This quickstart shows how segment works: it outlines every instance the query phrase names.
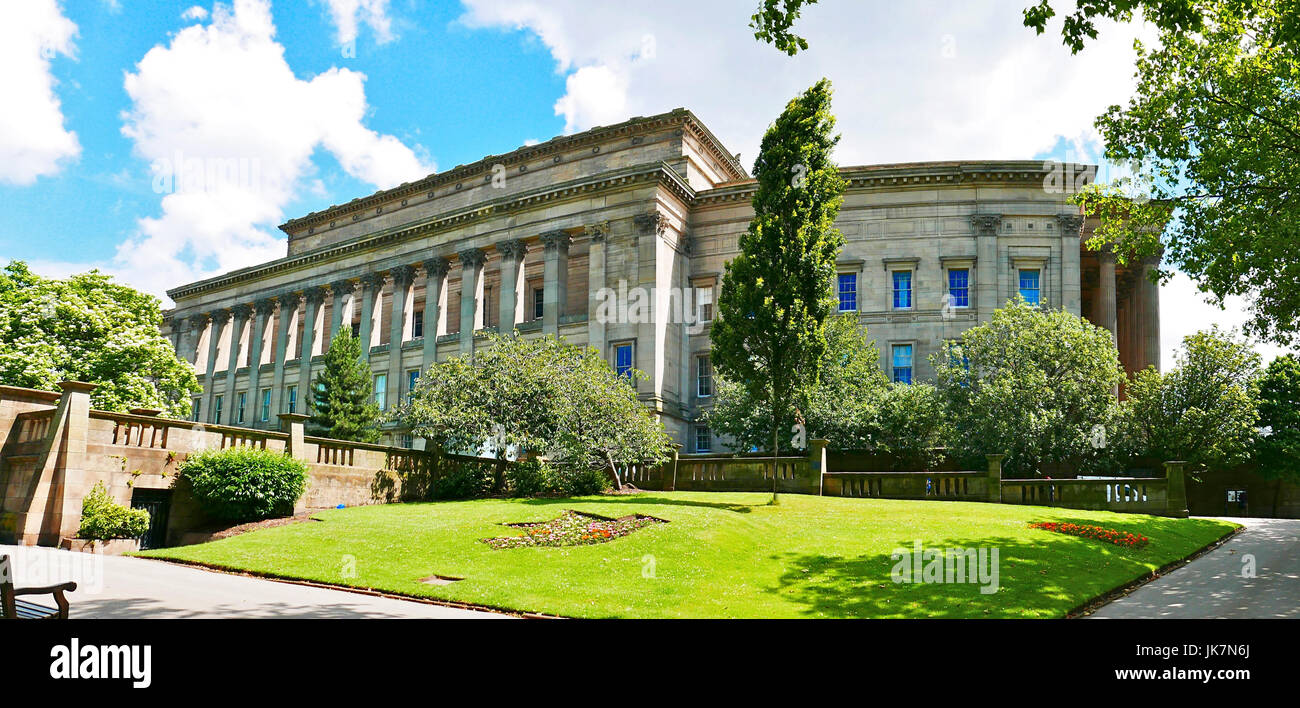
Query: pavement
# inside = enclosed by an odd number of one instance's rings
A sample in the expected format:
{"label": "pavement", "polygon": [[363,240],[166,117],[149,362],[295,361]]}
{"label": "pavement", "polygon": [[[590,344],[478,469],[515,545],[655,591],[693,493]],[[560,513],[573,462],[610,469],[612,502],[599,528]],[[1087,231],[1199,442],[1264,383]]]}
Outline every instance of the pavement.
{"label": "pavement", "polygon": [[[43,548],[0,545],[0,555],[10,555],[17,587],[42,586],[70,580],[78,582],[78,590],[67,594],[71,619],[96,618],[304,618],[327,619],[356,618],[502,618],[508,615],[235,575],[148,559],[98,555]],[[31,596],[23,599],[53,606],[52,596]]]}
{"label": "pavement", "polygon": [[[1220,547],[1102,607],[1089,618],[1300,618],[1300,519],[1223,518],[1245,526],[1243,530]],[[1255,577],[1248,577],[1249,563],[1253,559]]]}

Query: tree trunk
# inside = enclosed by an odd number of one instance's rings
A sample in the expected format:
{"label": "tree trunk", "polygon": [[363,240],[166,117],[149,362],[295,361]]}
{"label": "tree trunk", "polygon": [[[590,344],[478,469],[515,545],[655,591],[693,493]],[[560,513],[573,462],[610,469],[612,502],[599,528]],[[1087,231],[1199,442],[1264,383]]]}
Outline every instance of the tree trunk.
{"label": "tree trunk", "polygon": [[611,481],[612,489],[618,491],[622,489],[623,485],[617,471],[617,467],[614,461],[610,455],[606,452],[606,473]]}

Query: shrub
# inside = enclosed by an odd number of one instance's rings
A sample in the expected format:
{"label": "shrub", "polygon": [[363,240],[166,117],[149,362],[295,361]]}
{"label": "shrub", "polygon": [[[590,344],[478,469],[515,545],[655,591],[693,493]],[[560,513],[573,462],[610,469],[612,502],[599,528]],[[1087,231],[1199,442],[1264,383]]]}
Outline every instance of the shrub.
{"label": "shrub", "polygon": [[179,468],[179,473],[189,481],[194,496],[200,507],[213,518],[230,521],[249,521],[291,514],[295,503],[305,491],[307,483],[307,469],[303,463],[279,452],[249,448],[230,448],[221,451],[209,450],[190,456]]}
{"label": "shrub", "polygon": [[554,470],[539,459],[532,458],[508,465],[505,474],[508,488],[511,496],[526,497],[554,493],[555,487]]}
{"label": "shrub", "polygon": [[79,532],[78,537],[83,539],[102,540],[139,537],[145,533],[150,523],[149,513],[143,509],[133,509],[114,502],[103,482],[97,482],[89,493],[84,498]]}
{"label": "shrub", "polygon": [[441,477],[433,484],[432,497],[441,500],[468,499],[486,496],[493,491],[495,466],[488,463],[483,463],[449,460],[448,468]]}
{"label": "shrub", "polygon": [[563,496],[582,496],[596,494],[612,487],[609,477],[601,470],[583,466],[565,466],[552,467],[553,485],[555,492]]}

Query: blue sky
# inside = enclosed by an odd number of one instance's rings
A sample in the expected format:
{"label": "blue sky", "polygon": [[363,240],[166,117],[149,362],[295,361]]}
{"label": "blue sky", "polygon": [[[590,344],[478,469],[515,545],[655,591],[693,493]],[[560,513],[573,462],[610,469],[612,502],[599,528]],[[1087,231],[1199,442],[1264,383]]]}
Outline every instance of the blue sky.
{"label": "blue sky", "polygon": [[[748,165],[764,129],[791,96],[826,75],[834,83],[842,165],[961,159],[1046,159],[1095,162],[1101,146],[1091,122],[1109,105],[1125,101],[1132,89],[1133,39],[1150,34],[1144,25],[1102,25],[1101,37],[1076,57],[1062,47],[1055,27],[1041,37],[1020,25],[1023,3],[1010,0],[883,2],[825,0],[806,11],[798,29],[813,46],[794,59],[755,41],[746,23],[757,0],[660,0],[654,3],[577,0],[184,0],[0,0],[0,93],[8,100],[0,126],[0,261],[21,258],[53,277],[97,267],[164,299],[168,287],[282,256],[285,246],[276,227],[287,219],[524,144],[681,106],[690,107]],[[1202,304],[1191,281],[1181,275],[1164,290],[1165,357],[1192,326],[1241,323],[1242,302],[1221,312]],[[232,159],[255,165],[252,178],[195,191],[159,188],[157,178],[175,159],[207,165]]]}

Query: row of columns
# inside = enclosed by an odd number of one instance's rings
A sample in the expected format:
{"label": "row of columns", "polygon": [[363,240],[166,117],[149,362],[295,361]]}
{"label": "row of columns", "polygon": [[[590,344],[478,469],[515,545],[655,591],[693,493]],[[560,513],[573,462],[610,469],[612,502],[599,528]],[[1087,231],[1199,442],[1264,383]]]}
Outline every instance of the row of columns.
{"label": "row of columns", "polygon": [[[1125,313],[1123,350],[1130,353],[1129,367],[1135,371],[1150,366],[1161,368],[1160,318],[1160,299],[1156,273],[1161,259],[1159,255],[1144,259],[1136,270],[1134,282]],[[1114,343],[1119,347],[1121,343],[1117,287],[1116,257],[1111,250],[1097,252],[1099,267],[1099,283],[1095,312],[1097,324],[1110,331]]]}
{"label": "row of columns", "polygon": [[[414,284],[418,266],[404,263],[381,272],[269,297],[175,320],[177,354],[194,365],[198,358],[198,349],[206,336],[206,370],[199,414],[204,421],[212,417],[216,393],[216,366],[221,340],[229,333],[223,407],[218,424],[238,425],[238,394],[243,393],[254,414],[244,424],[260,420],[261,390],[271,385],[271,421],[288,406],[284,396],[286,363],[298,358],[298,411],[305,411],[310,391],[312,356],[321,350],[324,337],[324,301],[332,296],[329,330],[331,342],[343,326],[350,327],[356,307],[360,307],[359,335],[363,360],[370,358],[372,348],[381,344],[382,289],[387,280],[392,280],[391,319],[386,394],[389,403],[400,397],[403,375],[401,344],[413,339]],[[540,234],[544,264],[542,332],[557,335],[568,297],[567,277],[572,234],[558,230]],[[487,261],[487,249],[471,248],[459,251],[455,257],[460,266],[461,286],[459,353],[473,355],[475,332],[484,328],[484,267]],[[500,256],[499,329],[509,331],[525,320],[525,267],[529,250],[525,239],[513,239],[494,245]],[[446,332],[447,276],[453,264],[445,257],[434,257],[417,264],[426,277],[421,371],[437,359],[437,338]],[[603,224],[585,230],[592,240],[594,282],[604,282],[604,240],[609,225]],[[244,391],[236,391],[236,377],[241,359],[243,333],[255,313],[249,336],[248,380]],[[265,381],[261,369],[262,359],[272,360],[276,366],[269,382]],[[301,342],[295,342],[300,315],[303,321]]]}

